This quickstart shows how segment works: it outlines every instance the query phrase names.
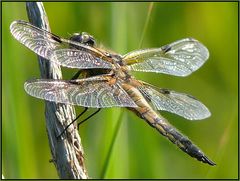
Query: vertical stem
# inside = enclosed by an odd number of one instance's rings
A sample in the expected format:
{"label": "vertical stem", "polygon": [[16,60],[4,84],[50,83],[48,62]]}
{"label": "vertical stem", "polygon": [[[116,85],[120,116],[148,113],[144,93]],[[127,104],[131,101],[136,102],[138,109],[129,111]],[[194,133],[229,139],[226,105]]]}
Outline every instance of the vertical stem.
{"label": "vertical stem", "polygon": [[[73,107],[68,105],[45,101],[45,110],[46,124],[49,142],[50,147],[52,155],[52,161],[55,165],[59,176],[62,179],[84,179],[88,178],[87,172],[84,163],[83,153],[83,149],[81,144],[81,140],[77,128],[76,130],[72,124],[67,131],[65,137],[57,138],[57,137],[62,131],[75,117],[75,111]],[[38,2],[27,2],[26,4],[29,21],[34,25],[45,30],[50,31],[48,19],[42,3]],[[61,79],[62,75],[60,67],[53,63],[39,56],[38,55],[39,64],[42,78]]]}

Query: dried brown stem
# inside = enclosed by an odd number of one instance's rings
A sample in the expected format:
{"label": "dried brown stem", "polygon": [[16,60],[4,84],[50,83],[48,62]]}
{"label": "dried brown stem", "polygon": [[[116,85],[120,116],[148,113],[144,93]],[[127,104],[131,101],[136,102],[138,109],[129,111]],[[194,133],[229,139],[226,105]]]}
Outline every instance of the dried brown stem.
{"label": "dried brown stem", "polygon": [[[58,136],[64,129],[75,117],[75,111],[73,106],[63,104],[59,104],[51,102],[46,101],[45,113],[47,130],[52,157],[51,161],[55,164],[58,174],[61,179],[87,179],[88,177],[86,169],[84,163],[83,153],[83,149],[81,144],[81,140],[77,129],[75,129],[77,125],[71,125],[63,136],[59,137]],[[40,28],[45,30],[50,31],[48,19],[42,3],[38,2],[27,2],[26,4],[29,21],[34,25]],[[59,66],[39,56],[38,55],[39,64],[42,78],[57,79],[61,79],[62,75],[61,70]]]}

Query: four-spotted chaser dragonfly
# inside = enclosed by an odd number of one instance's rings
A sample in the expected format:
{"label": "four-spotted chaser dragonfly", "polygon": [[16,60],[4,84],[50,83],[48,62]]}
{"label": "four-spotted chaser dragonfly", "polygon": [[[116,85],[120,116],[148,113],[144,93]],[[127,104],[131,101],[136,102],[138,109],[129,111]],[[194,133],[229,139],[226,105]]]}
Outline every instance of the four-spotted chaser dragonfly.
{"label": "four-spotted chaser dragonfly", "polygon": [[153,48],[133,51],[123,56],[96,47],[94,38],[86,33],[79,34],[75,34],[68,40],[36,27],[25,21],[20,20],[11,23],[10,30],[13,36],[21,43],[37,54],[55,63],[64,67],[81,69],[84,74],[83,79],[67,80],[38,79],[27,81],[24,85],[26,92],[32,96],[42,99],[59,103],[63,103],[92,108],[125,107],[134,112],[138,116],[143,119],[186,153],[200,161],[212,165],[216,165],[201,150],[175,128],[155,110],[161,110],[171,112],[190,120],[197,120],[204,119],[210,116],[209,110],[200,102],[190,95],[185,94],[166,89],[162,89],[136,79],[130,73],[130,71],[152,72],[168,74],[176,76],[187,76],[202,66],[209,57],[209,53],[206,47],[196,40],[191,38],[183,39],[164,46],[160,48]]}

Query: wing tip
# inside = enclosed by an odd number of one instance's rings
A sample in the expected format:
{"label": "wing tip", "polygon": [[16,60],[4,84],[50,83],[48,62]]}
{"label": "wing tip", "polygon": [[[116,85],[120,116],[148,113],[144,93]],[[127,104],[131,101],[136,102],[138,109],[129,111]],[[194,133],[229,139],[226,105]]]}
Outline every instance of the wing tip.
{"label": "wing tip", "polygon": [[12,35],[14,36],[14,33],[13,32],[15,28],[15,25],[19,22],[16,20],[11,23],[9,28]]}
{"label": "wing tip", "polygon": [[28,22],[21,20],[16,20],[14,21],[10,24],[9,29],[12,35],[16,40],[21,41],[19,42],[23,44],[20,39],[21,36],[19,35],[19,31],[22,27],[20,26],[27,25],[28,23]]}
{"label": "wing tip", "polygon": [[206,62],[206,59],[207,61],[210,55],[208,48],[201,42],[195,39],[191,38],[189,38],[193,40],[201,46],[201,48],[204,52],[205,58],[204,56],[203,62]]}
{"label": "wing tip", "polygon": [[14,26],[18,24],[27,24],[29,23],[23,20],[14,20],[10,25],[10,30],[13,29]]}
{"label": "wing tip", "polygon": [[36,80],[38,79],[31,79],[33,80],[29,80],[24,83],[24,89],[29,95],[29,92],[28,89],[29,91],[28,86],[29,86],[33,83],[38,81]]}
{"label": "wing tip", "polygon": [[[31,87],[32,82],[33,84],[33,80],[29,80],[31,81],[26,81],[24,84],[24,89],[26,93],[32,96],[33,96],[33,95],[30,90],[32,90]],[[29,88],[29,86],[30,86],[30,87]]]}
{"label": "wing tip", "polygon": [[201,46],[201,49],[203,49],[205,53],[205,57],[203,62],[204,62],[208,59],[210,54],[207,47],[201,42],[200,41],[195,39],[196,38],[189,37],[184,39],[184,40],[191,42],[197,43],[197,44]]}
{"label": "wing tip", "polygon": [[211,113],[204,105],[205,109],[204,110],[200,112],[193,116],[189,117],[183,117],[185,118],[192,121],[201,120],[209,118],[211,115]]}
{"label": "wing tip", "polygon": [[204,52],[204,54],[202,55],[204,55],[203,59],[203,63],[205,63],[209,58],[210,54],[208,48],[200,42],[199,43],[201,47]]}
{"label": "wing tip", "polygon": [[211,112],[209,110],[205,105],[201,103],[203,107],[203,110],[201,115],[203,115],[198,118],[200,119],[205,119],[210,117],[211,116]]}

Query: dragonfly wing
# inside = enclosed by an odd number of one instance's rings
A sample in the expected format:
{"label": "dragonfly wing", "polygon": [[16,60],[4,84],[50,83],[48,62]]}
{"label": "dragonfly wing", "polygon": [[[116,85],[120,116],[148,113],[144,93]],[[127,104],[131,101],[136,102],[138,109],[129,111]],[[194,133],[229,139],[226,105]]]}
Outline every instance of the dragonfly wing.
{"label": "dragonfly wing", "polygon": [[112,64],[92,54],[82,50],[72,49],[58,49],[53,52],[53,60],[58,60],[56,61],[60,63],[59,64],[66,67],[75,68],[91,69],[96,68],[101,68],[110,69],[112,68]]}
{"label": "dragonfly wing", "polygon": [[190,120],[197,120],[204,119],[210,116],[211,114],[206,106],[204,105],[199,101],[193,97],[189,95],[183,93],[179,93],[171,90],[165,89],[156,88],[156,89],[153,88],[148,85],[143,85],[137,88],[140,90],[140,91],[144,96],[146,98],[150,101],[157,110],[161,110],[171,112]]}
{"label": "dragonfly wing", "polygon": [[128,65],[130,70],[139,71],[150,72],[163,73],[178,76],[186,76],[190,74],[195,71],[205,63],[209,56],[209,53],[207,48],[197,40],[190,38],[186,38],[164,46],[160,48],[147,49],[143,50],[134,51],[129,53],[124,56],[124,60]]}
{"label": "dragonfly wing", "polygon": [[20,20],[16,21],[15,21],[10,25],[10,29],[11,33],[14,37],[16,39],[21,43],[34,52],[43,57],[49,60],[51,59],[53,50],[57,47],[61,46],[60,42],[61,42],[60,38],[57,36],[39,28],[27,22]]}
{"label": "dragonfly wing", "polygon": [[[27,22],[20,20],[13,22],[10,26],[10,30],[13,36],[21,43],[37,54],[45,58],[62,66],[73,68],[81,68],[85,69],[92,68],[111,68],[112,64],[98,57],[104,57],[103,53],[92,47],[87,46],[80,43],[68,40],[63,39],[49,32],[39,28]],[[70,49],[70,47],[76,47],[79,49]]]}
{"label": "dragonfly wing", "polygon": [[28,81],[25,83],[24,87],[27,93],[35,97],[46,100],[51,101],[87,107],[97,108],[114,107],[112,106],[123,107],[136,107],[136,105],[133,101],[123,89],[120,85],[116,84],[112,85],[108,84],[107,79],[91,78],[81,79],[69,81],[59,80],[49,80],[39,79]]}

